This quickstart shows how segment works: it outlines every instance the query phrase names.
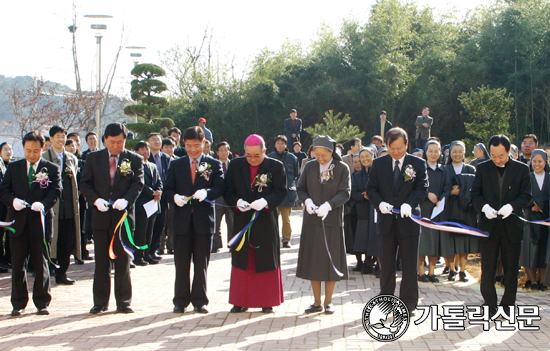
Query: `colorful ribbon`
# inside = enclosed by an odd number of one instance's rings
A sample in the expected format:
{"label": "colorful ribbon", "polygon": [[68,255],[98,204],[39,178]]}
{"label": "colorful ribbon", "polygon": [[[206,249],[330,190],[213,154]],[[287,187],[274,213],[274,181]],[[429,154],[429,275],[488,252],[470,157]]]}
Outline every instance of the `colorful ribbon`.
{"label": "colorful ribbon", "polygon": [[50,256],[50,249],[48,244],[46,240],[45,225],[45,212],[43,209],[41,212],[41,220],[43,235],[43,242],[46,254],[46,257],[49,262],[57,269],[61,268],[60,267],[59,265],[55,264],[52,260]]}
{"label": "colorful ribbon", "polygon": [[550,227],[550,218],[549,218],[545,220],[540,220],[530,221],[514,213],[512,213],[513,215],[517,217],[524,222],[534,224],[548,226]]}
{"label": "colorful ribbon", "polygon": [[[252,216],[250,222],[238,233],[228,242],[228,246],[232,246],[240,240],[240,241],[239,245],[235,248],[236,251],[240,251],[244,245],[246,238],[245,233],[248,233],[249,244],[250,242],[250,231],[251,227],[256,220],[259,216],[259,211],[255,211]],[[255,248],[259,248],[259,246],[257,247],[253,247]]]}
{"label": "colorful ribbon", "polygon": [[124,242],[122,235],[122,229],[121,227],[124,223],[125,230],[129,241],[132,245],[138,249],[143,250],[149,247],[147,245],[141,246],[136,246],[133,240],[129,225],[127,218],[128,212],[124,211],[123,215],[117,224],[114,230],[113,235],[109,247],[109,257],[113,260],[117,258],[116,254],[114,252],[114,244],[117,232],[124,251],[129,255],[132,260],[134,259],[134,254],[135,250],[127,246]]}
{"label": "colorful ribbon", "polygon": [[[411,220],[424,227],[430,228],[435,230],[439,230],[461,234],[464,234],[482,237],[488,237],[489,233],[476,228],[465,225],[460,223],[447,221],[441,222],[434,222],[429,219],[420,217],[413,214],[411,214]],[[397,209],[393,209],[392,212],[398,214],[401,212]]]}
{"label": "colorful ribbon", "polygon": [[[234,208],[238,206],[231,206],[223,204],[218,203],[211,200],[205,198],[203,201],[204,201],[211,204],[218,206],[230,208]],[[184,200],[189,204],[191,205],[191,201],[193,200],[193,196],[186,196]]]}
{"label": "colorful ribbon", "polygon": [[16,221],[6,222],[0,221],[0,228],[3,228],[8,230],[14,233],[16,232],[14,228],[10,226]]}

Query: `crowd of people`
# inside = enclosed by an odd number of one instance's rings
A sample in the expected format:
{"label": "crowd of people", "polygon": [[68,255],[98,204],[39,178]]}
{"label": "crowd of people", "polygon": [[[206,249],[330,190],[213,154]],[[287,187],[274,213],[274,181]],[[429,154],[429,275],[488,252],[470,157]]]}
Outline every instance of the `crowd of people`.
{"label": "crowd of people", "polygon": [[[481,254],[482,269],[481,290],[484,301],[493,315],[498,305],[494,282],[500,282],[506,287],[500,305],[515,305],[519,267],[524,267],[529,279],[523,288],[544,292],[550,279],[545,273],[550,253],[547,227],[524,221],[545,220],[549,215],[550,177],[547,152],[538,148],[538,138],[531,133],[522,139],[521,154],[505,135],[497,135],[473,148],[473,160],[468,164],[466,145],[458,140],[444,146],[430,133],[433,120],[426,106],[416,120],[415,149],[408,153],[411,143],[405,130],[391,125],[384,110],[366,148],[359,137],[349,140],[349,152],[329,136],[316,136],[306,153],[301,150],[302,123],[294,109],[284,123],[285,133],[274,138],[275,150],[268,154],[264,138],[254,133],[244,141],[244,157],[233,157],[229,143],[222,141],[214,146],[212,132],[206,128],[206,119],[201,117],[196,126],[185,129],[171,128],[166,137],[154,132],[135,144],[133,152],[125,148],[129,132],[123,124],[109,123],[101,137],[104,148],[99,150],[99,136],[92,132],[84,136],[88,149],[81,153],[80,136],[57,126],[50,127],[48,139],[36,131],[23,136],[24,159],[12,162],[12,147],[7,143],[0,144],[0,219],[9,223],[0,248],[0,273],[12,272],[12,316],[21,316],[28,303],[26,271],[34,272],[33,301],[40,314],[50,314],[50,273],[58,284],[76,284],[67,274],[72,255],[77,264],[95,260],[92,314],[107,311],[110,298],[111,270],[114,266],[114,294],[118,312],[133,313],[130,268],[159,264],[165,254],[173,254],[176,271],[173,304],[175,313],[184,313],[191,304],[197,313],[208,313],[207,275],[210,256],[223,248],[221,225],[225,217],[231,254],[230,313],[239,313],[258,307],[266,314],[285,301],[280,264],[280,249],[292,247],[290,217],[293,207],[304,206],[296,276],[311,282],[313,301],[304,313],[335,313],[332,298],[336,282],[349,278],[347,255],[354,255],[358,263],[350,270],[380,278],[380,294],[395,294],[396,271],[402,271],[400,297],[412,314],[418,306],[418,283],[437,283],[442,278],[467,282],[468,254]],[[422,227],[410,216],[428,217],[435,222],[453,222],[481,229],[491,235],[485,238]],[[436,264],[442,257],[446,265],[441,275],[435,275]],[[94,258],[85,247],[92,242],[94,246]],[[282,216],[282,228],[278,224],[278,216]]]}

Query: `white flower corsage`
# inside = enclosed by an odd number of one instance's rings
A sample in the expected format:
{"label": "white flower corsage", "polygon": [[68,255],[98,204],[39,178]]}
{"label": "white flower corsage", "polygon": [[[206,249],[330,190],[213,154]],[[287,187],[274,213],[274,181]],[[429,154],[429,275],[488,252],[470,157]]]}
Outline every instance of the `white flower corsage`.
{"label": "white flower corsage", "polygon": [[323,184],[334,178],[333,170],[334,166],[334,164],[331,164],[329,168],[321,172],[319,177],[320,179],[321,184]]}
{"label": "white flower corsage", "polygon": [[123,159],[119,166],[118,167],[118,172],[123,176],[127,176],[125,177],[130,178],[133,176],[133,172],[131,168],[131,162],[127,159]]}
{"label": "white flower corsage", "polygon": [[204,178],[207,182],[209,180],[210,176],[212,173],[211,166],[210,164],[206,162],[202,162],[199,166],[197,170],[198,174]]}
{"label": "white flower corsage", "polygon": [[255,180],[253,186],[257,186],[258,188],[258,192],[262,192],[263,188],[268,186],[268,183],[272,181],[271,178],[272,177],[271,174],[267,173],[269,174],[258,174],[255,178]]}
{"label": "white flower corsage", "polygon": [[412,182],[416,176],[416,173],[413,168],[410,164],[406,166],[403,174],[404,176],[404,180],[407,182]]}
{"label": "white flower corsage", "polygon": [[44,189],[48,187],[49,183],[52,183],[49,179],[49,174],[46,168],[44,166],[39,173],[38,171],[34,176],[35,180],[33,182],[39,183],[40,187],[40,188]]}
{"label": "white flower corsage", "polygon": [[64,171],[65,173],[68,177],[72,177],[73,175],[71,168],[67,166]]}

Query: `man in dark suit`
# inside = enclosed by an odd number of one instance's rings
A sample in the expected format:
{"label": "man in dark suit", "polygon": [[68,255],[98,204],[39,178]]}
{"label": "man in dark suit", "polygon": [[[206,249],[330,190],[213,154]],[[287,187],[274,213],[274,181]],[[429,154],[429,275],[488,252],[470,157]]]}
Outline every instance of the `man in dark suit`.
{"label": "man in dark suit", "polygon": [[415,123],[416,131],[415,136],[416,134],[416,147],[423,150],[427,141],[430,137],[431,129],[433,122],[433,118],[428,115],[430,111],[428,107],[424,107],[422,110],[422,115],[417,117]]}
{"label": "man in dark suit", "polygon": [[393,126],[392,126],[391,122],[387,121],[387,113],[385,110],[381,110],[379,115],[379,119],[375,125],[374,134],[374,135],[378,135],[384,137],[385,133],[389,131]]}
{"label": "man in dark suit", "polygon": [[[217,205],[215,206],[216,224],[216,232],[213,238],[212,253],[217,253],[219,249],[223,247],[221,233],[221,221],[224,216],[227,229],[227,241],[231,240],[233,233],[234,212],[232,208]],[[222,164],[222,168],[225,178],[230,162],[229,156],[230,154],[230,145],[225,141],[224,141],[217,144],[216,151],[218,158]],[[219,197],[214,201],[221,205],[227,205],[223,197]]]}
{"label": "man in dark suit", "polygon": [[[157,167],[161,181],[165,183],[169,166],[171,161],[170,156],[161,151],[162,145],[162,136],[158,133],[150,133],[147,138],[147,142],[149,143],[151,154],[148,161],[154,163]],[[149,260],[161,261],[162,257],[157,255],[157,251],[160,246],[161,237],[164,233],[167,205],[166,200],[161,198],[160,209],[157,215],[153,229],[153,236],[149,250],[149,254],[144,259],[150,263],[153,263]]]}
{"label": "man in dark suit", "polygon": [[300,137],[302,129],[302,120],[297,117],[297,111],[293,108],[290,113],[290,118],[285,120],[285,134],[287,138],[287,142],[291,145],[296,141],[300,141]]}
{"label": "man in dark suit", "polygon": [[[143,165],[144,169],[144,186],[142,191],[135,204],[136,223],[136,228],[134,234],[134,239],[137,246],[151,245],[152,236],[154,224],[157,214],[155,213],[148,217],[144,207],[143,206],[152,200],[157,201],[157,206],[159,209],[163,185],[161,181],[155,164],[146,160],[150,158],[150,151],[148,143],[144,141],[139,141],[134,148],[135,152],[142,156],[144,159]],[[153,260],[149,254],[149,249],[142,250],[138,249],[135,253],[134,264],[137,266],[145,266],[149,264],[156,264],[160,261]]]}
{"label": "man in dark suit", "polygon": [[[367,188],[367,194],[370,201],[378,210],[378,220],[381,267],[380,285],[381,289],[380,294],[394,295],[396,283],[396,255],[398,247],[402,263],[402,279],[399,298],[404,302],[411,313],[416,309],[418,298],[417,263],[420,226],[411,220],[411,214],[420,215],[420,204],[428,194],[428,182],[426,168],[426,163],[423,159],[407,154],[408,138],[406,131],[400,128],[392,128],[387,134],[386,142],[388,146],[389,154],[374,160],[370,173]],[[400,214],[391,213],[394,208],[399,209]]]}
{"label": "man in dark suit", "polygon": [[[60,170],[58,166],[41,158],[45,138],[38,132],[29,132],[22,139],[25,158],[11,163],[0,186],[0,197],[5,204],[15,210],[13,228],[15,232],[10,232],[10,238],[12,265],[12,288],[11,301],[13,308],[11,316],[19,316],[23,313],[28,301],[27,277],[26,276],[25,263],[29,254],[34,266],[36,274],[33,289],[33,301],[40,315],[46,315],[50,313],[48,307],[51,300],[50,289],[50,280],[48,263],[45,257],[47,249],[44,245],[45,230],[41,216],[48,214],[51,222],[52,208],[59,199],[61,194]],[[46,227],[52,224],[45,222]],[[52,238],[46,238],[47,242]]]}
{"label": "man in dark suit", "polygon": [[174,150],[174,155],[178,157],[182,157],[186,155],[185,147],[184,149],[180,144],[181,136],[181,130],[176,127],[172,127],[168,132],[168,136],[172,137],[176,142],[176,146]]}
{"label": "man in dark suit", "polygon": [[515,305],[517,289],[517,278],[523,233],[523,222],[516,216],[522,216],[522,209],[528,206],[531,199],[531,189],[529,167],[522,163],[509,158],[510,140],[505,135],[496,135],[490,138],[489,145],[492,162],[484,162],[478,166],[471,192],[472,203],[479,214],[479,228],[490,233],[489,237],[482,240],[481,257],[482,272],[481,285],[481,292],[484,299],[484,304],[489,306],[489,312],[492,317],[497,309],[497,295],[494,283],[498,257],[500,252],[504,275],[504,283],[505,290],[501,300],[501,305],[507,307]]}
{"label": "man in dark suit", "polygon": [[80,183],[80,188],[89,203],[93,204],[92,227],[94,240],[95,262],[95,267],[93,287],[94,305],[89,312],[95,314],[107,310],[109,302],[111,281],[110,282],[111,260],[109,254],[109,246],[114,235],[114,243],[115,287],[114,292],[118,312],[133,313],[131,306],[132,289],[129,270],[130,266],[130,260],[121,243],[118,233],[114,233],[117,224],[126,209],[131,232],[134,228],[134,204],[144,186],[143,173],[143,157],[124,149],[128,131],[121,123],[112,123],[107,126],[103,137],[105,149],[90,153],[87,157]]}
{"label": "man in dark suit", "polygon": [[86,134],[85,139],[87,146],[88,144],[88,149],[82,153],[81,158],[84,160],[86,160],[87,155],[92,152],[98,150],[98,138],[96,133],[94,132],[90,132]]}
{"label": "man in dark suit", "polygon": [[[174,207],[173,219],[174,225],[174,259],[176,270],[174,305],[174,312],[183,313],[189,304],[193,304],[195,312],[207,313],[208,299],[206,295],[207,271],[210,256],[212,241],[212,237],[215,232],[215,223],[214,205],[203,200],[208,199],[213,200],[223,195],[224,187],[224,178],[221,162],[203,154],[205,139],[205,135],[203,129],[199,127],[191,127],[183,132],[183,138],[187,152],[186,156],[173,161],[168,171],[168,175],[164,190],[165,197]],[[193,260],[194,272],[192,287],[190,283],[190,269],[191,259]],[[193,199],[188,202],[187,198],[192,195]]]}

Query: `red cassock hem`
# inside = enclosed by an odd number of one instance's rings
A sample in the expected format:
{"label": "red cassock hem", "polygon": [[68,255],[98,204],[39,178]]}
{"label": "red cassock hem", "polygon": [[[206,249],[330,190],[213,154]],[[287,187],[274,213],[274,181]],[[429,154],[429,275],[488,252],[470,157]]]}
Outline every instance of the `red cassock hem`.
{"label": "red cassock hem", "polygon": [[249,248],[247,266],[246,271],[236,267],[232,266],[230,288],[229,303],[236,306],[248,308],[260,308],[277,306],[284,302],[284,294],[282,280],[281,268],[265,272],[257,273],[255,269],[255,257],[253,248]]}

